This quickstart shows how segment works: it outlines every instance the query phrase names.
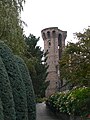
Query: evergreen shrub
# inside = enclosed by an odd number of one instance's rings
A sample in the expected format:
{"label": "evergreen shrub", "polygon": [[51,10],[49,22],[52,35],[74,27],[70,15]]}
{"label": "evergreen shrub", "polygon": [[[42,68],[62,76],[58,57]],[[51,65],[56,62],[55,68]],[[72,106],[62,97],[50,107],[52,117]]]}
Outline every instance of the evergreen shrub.
{"label": "evergreen shrub", "polygon": [[0,99],[0,120],[4,120],[3,109],[1,98]]}
{"label": "evergreen shrub", "polygon": [[[3,107],[4,120],[16,120],[16,116],[14,106],[15,108],[14,104],[12,92],[12,87],[11,89],[10,83],[7,72],[6,71],[5,67],[2,61],[1,56],[0,58],[0,95]],[[1,107],[0,112],[1,115],[2,111],[1,113],[2,108]],[[0,117],[0,120],[3,118],[1,117]]]}
{"label": "evergreen shrub", "polygon": [[0,42],[0,55],[5,66],[10,82],[11,88],[12,86],[12,90],[15,106],[16,116],[16,120],[28,120],[28,114],[27,105],[26,92],[24,83],[22,79],[22,77],[19,70],[18,65],[16,63],[15,58],[12,52],[7,46],[8,45],[6,45],[2,42]]}
{"label": "evergreen shrub", "polygon": [[28,113],[28,119],[31,120],[35,120],[36,118],[36,110],[35,97],[32,83],[31,77],[30,77],[28,69],[26,65],[22,59],[20,57],[16,56],[15,57],[16,61],[19,67],[20,72],[22,76],[22,78],[24,82],[26,90],[27,97],[27,101]]}

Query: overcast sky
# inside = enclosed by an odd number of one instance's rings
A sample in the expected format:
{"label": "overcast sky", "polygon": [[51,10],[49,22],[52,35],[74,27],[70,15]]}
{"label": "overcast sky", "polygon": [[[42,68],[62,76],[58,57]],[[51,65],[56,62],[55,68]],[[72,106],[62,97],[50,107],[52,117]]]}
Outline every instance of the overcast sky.
{"label": "overcast sky", "polygon": [[30,33],[36,36],[36,37],[40,37],[40,40],[39,45],[43,47],[43,41],[41,37],[41,30],[45,28],[52,27],[57,27],[62,30],[65,31],[67,31],[67,37],[66,41],[71,41],[75,42],[74,38],[73,33],[78,32],[82,32],[84,28],[88,28],[86,27],[90,26],[90,0],[26,0],[26,2],[24,6],[24,12],[22,12],[22,20],[23,20],[27,23],[28,27],[25,27],[24,30],[26,35],[28,36]]}

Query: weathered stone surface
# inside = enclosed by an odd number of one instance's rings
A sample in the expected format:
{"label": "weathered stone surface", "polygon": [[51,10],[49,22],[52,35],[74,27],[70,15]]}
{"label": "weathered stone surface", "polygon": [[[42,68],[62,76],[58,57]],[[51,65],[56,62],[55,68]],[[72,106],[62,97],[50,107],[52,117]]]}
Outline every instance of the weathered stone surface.
{"label": "weathered stone surface", "polygon": [[49,65],[48,72],[49,73],[47,77],[46,81],[50,81],[50,84],[46,91],[46,97],[47,97],[54,93],[58,90],[60,86],[59,83],[60,85],[59,79],[60,75],[59,70],[59,61],[62,55],[63,50],[65,46],[65,41],[67,34],[67,32],[65,31],[59,30],[58,27],[51,27],[49,28],[44,29],[40,32],[42,33],[42,37],[44,41],[44,50],[47,51],[48,49],[48,55],[47,64]]}

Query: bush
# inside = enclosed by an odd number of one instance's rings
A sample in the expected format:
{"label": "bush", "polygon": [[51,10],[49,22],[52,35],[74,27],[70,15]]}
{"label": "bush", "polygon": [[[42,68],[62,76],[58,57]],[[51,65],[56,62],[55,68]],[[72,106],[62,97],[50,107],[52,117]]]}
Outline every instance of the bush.
{"label": "bush", "polygon": [[86,115],[90,114],[90,88],[84,87],[80,88],[73,89],[72,91],[69,91],[57,93],[49,97],[47,101],[47,105],[52,106],[52,107],[60,112],[67,113],[70,115],[73,114],[71,115],[80,116],[88,116]]}
{"label": "bush", "polygon": [[26,90],[27,97],[27,101],[28,113],[28,119],[31,120],[35,120],[36,118],[36,108],[35,99],[33,87],[32,82],[30,77],[29,72],[27,68],[27,67],[24,62],[20,57],[16,56],[15,57],[16,61],[19,67],[20,73],[21,71],[22,78],[24,82]]}
{"label": "bush", "polygon": [[0,98],[0,120],[4,120],[3,109],[2,102]]}
{"label": "bush", "polygon": [[16,117],[17,120],[28,120],[28,115],[27,104],[26,93],[25,86],[23,81],[18,67],[14,58],[14,56],[12,52],[4,43],[0,42],[0,55],[5,66],[10,82],[11,88],[12,86],[12,91],[15,105]]}
{"label": "bush", "polygon": [[42,98],[37,97],[36,99],[36,103],[39,103],[46,102],[47,98],[44,97]]}
{"label": "bush", "polygon": [[[46,101],[46,103],[52,110],[56,110],[54,109],[58,110],[57,99],[60,97],[61,93],[57,92],[59,93],[55,93],[55,94],[50,96]],[[57,106],[57,107],[56,108],[56,106]]]}
{"label": "bush", "polygon": [[84,87],[80,88],[70,91],[72,92],[70,94],[67,98],[67,102],[66,100],[67,104],[68,112],[69,114],[73,114],[77,116],[88,116],[86,115],[90,114],[90,88]]}
{"label": "bush", "polygon": [[[16,120],[16,116],[14,106],[13,96],[12,93],[12,89],[10,85],[10,83],[7,72],[6,71],[5,67],[2,61],[1,56],[0,58],[0,95],[2,102],[3,107],[4,120]],[[2,113],[1,110],[2,112],[2,108],[0,108],[0,115]],[[0,116],[0,120],[1,120],[2,117]]]}

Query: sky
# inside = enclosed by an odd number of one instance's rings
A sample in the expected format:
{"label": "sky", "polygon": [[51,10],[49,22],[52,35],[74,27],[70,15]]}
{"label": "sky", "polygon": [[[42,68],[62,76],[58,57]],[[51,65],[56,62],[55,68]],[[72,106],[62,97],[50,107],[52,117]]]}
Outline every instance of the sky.
{"label": "sky", "polygon": [[41,30],[50,27],[58,27],[60,30],[67,31],[67,35],[66,42],[67,44],[67,41],[71,41],[76,42],[76,39],[75,41],[73,33],[79,32],[83,32],[83,30],[89,26],[90,26],[90,0],[26,0],[26,2],[24,6],[24,10],[21,15],[22,20],[27,23],[27,27],[24,27],[24,30],[27,37],[30,33],[36,36],[36,37],[40,37],[40,40],[38,44],[40,46],[43,48],[44,44],[41,36]]}

